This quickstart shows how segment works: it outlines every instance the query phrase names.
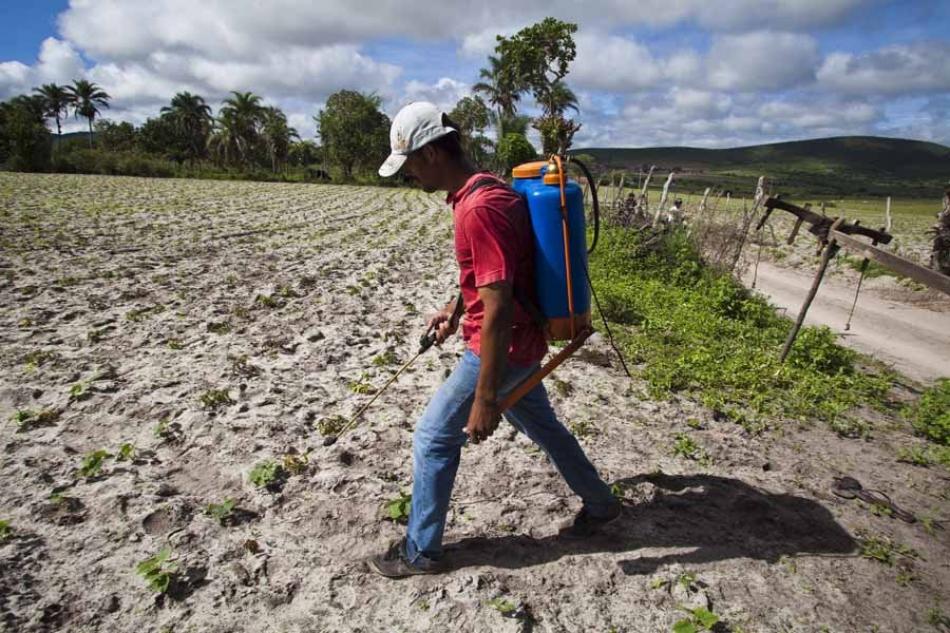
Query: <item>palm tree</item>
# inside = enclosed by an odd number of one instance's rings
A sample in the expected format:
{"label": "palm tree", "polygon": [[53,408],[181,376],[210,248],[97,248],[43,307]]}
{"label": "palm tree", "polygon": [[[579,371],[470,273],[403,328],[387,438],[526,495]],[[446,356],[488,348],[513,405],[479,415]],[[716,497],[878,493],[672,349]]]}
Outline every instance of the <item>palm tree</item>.
{"label": "palm tree", "polygon": [[93,143],[93,121],[100,112],[98,106],[109,108],[108,102],[111,97],[96,84],[84,79],[74,80],[72,86],[66,86],[69,102],[73,109],[75,118],[81,116],[88,119],[90,148]]}
{"label": "palm tree", "polygon": [[499,112],[506,116],[511,116],[515,114],[517,109],[516,105],[520,98],[521,91],[517,85],[509,79],[510,75],[503,71],[503,62],[497,57],[489,55],[489,62],[490,68],[482,68],[479,75],[484,81],[477,82],[473,87],[473,91],[483,93],[490,104],[498,108]]}
{"label": "palm tree", "polygon": [[61,86],[54,83],[49,83],[33,89],[35,93],[43,99],[44,107],[44,117],[55,119],[57,127],[57,134],[61,136],[61,122],[62,116],[68,114],[68,107],[70,103],[70,97],[65,86]]}
{"label": "palm tree", "polygon": [[213,121],[211,108],[202,97],[185,91],[178,93],[172,98],[170,106],[161,107],[161,114],[171,121],[176,131],[182,137],[189,160],[193,162],[203,156],[206,152]]}
{"label": "palm tree", "polygon": [[261,134],[271,165],[272,171],[276,173],[279,166],[287,161],[291,140],[299,137],[297,131],[288,125],[287,116],[277,107],[267,107],[264,111]]}
{"label": "palm tree", "polygon": [[579,112],[578,100],[576,95],[568,86],[559,80],[548,87],[542,105],[548,115],[559,116],[563,116],[566,110],[570,109]]}
{"label": "palm tree", "polygon": [[250,92],[241,93],[234,91],[230,97],[224,101],[217,121],[218,135],[212,144],[220,156],[224,156],[226,162],[239,161],[246,165],[252,159],[259,145],[261,128],[264,118],[265,108],[261,104],[261,97]]}

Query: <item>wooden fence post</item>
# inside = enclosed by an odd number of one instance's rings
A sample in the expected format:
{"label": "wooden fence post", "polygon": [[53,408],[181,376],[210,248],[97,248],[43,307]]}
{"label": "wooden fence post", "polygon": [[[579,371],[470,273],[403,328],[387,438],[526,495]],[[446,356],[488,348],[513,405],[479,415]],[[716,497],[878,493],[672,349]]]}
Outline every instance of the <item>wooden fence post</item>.
{"label": "wooden fence post", "polygon": [[669,188],[674,178],[675,173],[671,170],[663,188],[661,198],[653,219],[653,227],[657,227],[660,221],[660,217],[664,210],[668,197]]}

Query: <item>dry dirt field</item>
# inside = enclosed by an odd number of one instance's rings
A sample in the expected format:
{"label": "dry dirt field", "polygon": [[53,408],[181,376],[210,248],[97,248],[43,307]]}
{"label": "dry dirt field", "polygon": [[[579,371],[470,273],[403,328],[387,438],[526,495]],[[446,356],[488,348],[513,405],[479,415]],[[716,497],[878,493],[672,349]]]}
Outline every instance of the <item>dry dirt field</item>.
{"label": "dry dirt field", "polygon": [[[440,197],[396,189],[0,173],[0,526],[0,631],[142,632],[525,631],[665,632],[699,605],[719,615],[716,632],[901,632],[950,630],[950,479],[946,470],[898,461],[898,450],[919,444],[901,421],[866,412],[874,430],[871,440],[841,439],[820,425],[789,424],[755,437],[689,400],[650,401],[641,382],[625,378],[598,338],[547,382],[556,408],[577,434],[600,473],[626,498],[624,516],[604,535],[580,545],[557,540],[557,529],[579,506],[543,454],[505,426],[488,442],[464,449],[446,536],[452,572],[392,582],[366,573],[360,561],[402,533],[383,508],[411,484],[411,430],[427,399],[463,351],[459,340],[427,353],[373,407],[360,427],[329,449],[322,446],[318,423],[353,413],[414,349],[426,313],[452,295],[456,274],[451,245],[451,216]],[[920,519],[907,524],[868,504],[831,495],[832,478],[845,473],[884,493]],[[687,430],[707,455],[700,461],[672,454],[674,436]],[[169,557],[151,576],[166,592],[154,592],[136,567],[165,548]],[[287,473],[264,488],[252,483],[267,462],[282,465]],[[236,505],[218,519],[205,510],[229,499]],[[913,386],[897,384],[896,397],[910,397]]]}

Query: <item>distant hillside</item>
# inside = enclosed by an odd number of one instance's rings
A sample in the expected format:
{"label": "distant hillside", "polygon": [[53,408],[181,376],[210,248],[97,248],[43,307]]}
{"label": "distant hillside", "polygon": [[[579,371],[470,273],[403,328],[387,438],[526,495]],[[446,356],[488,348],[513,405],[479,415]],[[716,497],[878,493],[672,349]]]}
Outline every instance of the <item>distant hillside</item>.
{"label": "distant hillside", "polygon": [[682,189],[701,188],[708,186],[749,189],[751,180],[763,174],[772,178],[774,191],[805,192],[812,194],[846,195],[850,194],[940,197],[944,186],[950,181],[950,147],[928,142],[878,137],[859,137],[855,136],[786,142],[729,149],[707,149],[683,147],[636,148],[595,148],[575,149],[571,153],[592,155],[603,167],[636,171],[656,164],[658,173],[665,173],[674,168],[684,172],[678,180]]}

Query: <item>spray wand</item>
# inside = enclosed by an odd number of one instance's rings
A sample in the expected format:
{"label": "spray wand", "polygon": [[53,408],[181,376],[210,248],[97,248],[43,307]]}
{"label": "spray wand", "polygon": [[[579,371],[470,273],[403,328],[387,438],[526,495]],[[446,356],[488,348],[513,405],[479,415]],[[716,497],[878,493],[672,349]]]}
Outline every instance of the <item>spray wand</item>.
{"label": "spray wand", "polygon": [[[361,407],[336,435],[327,436],[323,441],[323,446],[332,446],[347,431],[352,428],[360,417],[391,384],[420,356],[435,344],[438,335],[433,331],[433,326],[430,326],[424,335],[420,337],[418,350],[376,393],[371,400]],[[462,295],[459,294],[451,321],[460,318],[463,305]]]}

